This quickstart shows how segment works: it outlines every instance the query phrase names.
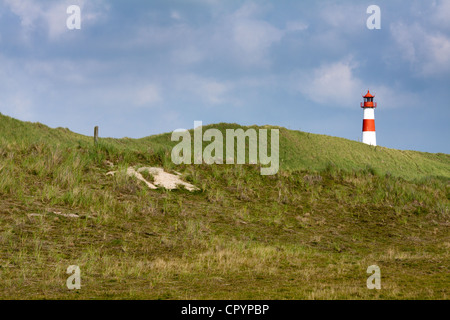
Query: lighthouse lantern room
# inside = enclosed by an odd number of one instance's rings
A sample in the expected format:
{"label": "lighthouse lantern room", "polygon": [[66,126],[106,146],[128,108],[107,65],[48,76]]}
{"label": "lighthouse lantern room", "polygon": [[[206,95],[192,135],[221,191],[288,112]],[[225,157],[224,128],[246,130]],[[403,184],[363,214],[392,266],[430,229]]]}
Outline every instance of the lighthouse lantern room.
{"label": "lighthouse lantern room", "polygon": [[373,101],[374,97],[368,89],[367,95],[363,96],[364,100],[360,107],[364,109],[362,136],[362,142],[371,145],[376,146],[376,138],[375,123],[374,110],[377,106],[377,103]]}

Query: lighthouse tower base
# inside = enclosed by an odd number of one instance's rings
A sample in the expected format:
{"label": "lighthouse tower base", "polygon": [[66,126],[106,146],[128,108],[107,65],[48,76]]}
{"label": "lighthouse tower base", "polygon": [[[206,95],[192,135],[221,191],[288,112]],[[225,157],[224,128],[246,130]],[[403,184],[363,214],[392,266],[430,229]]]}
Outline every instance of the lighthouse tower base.
{"label": "lighthouse tower base", "polygon": [[376,132],[374,131],[367,131],[362,133],[362,142],[366,144],[376,146]]}

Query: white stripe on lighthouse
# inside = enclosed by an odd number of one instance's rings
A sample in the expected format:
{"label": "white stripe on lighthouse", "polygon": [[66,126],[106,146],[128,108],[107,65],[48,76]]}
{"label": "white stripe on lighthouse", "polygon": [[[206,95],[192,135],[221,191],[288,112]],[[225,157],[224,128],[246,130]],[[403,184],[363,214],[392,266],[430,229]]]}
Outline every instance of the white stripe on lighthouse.
{"label": "white stripe on lighthouse", "polygon": [[375,119],[374,112],[374,108],[364,108],[364,117],[362,118],[367,119]]}
{"label": "white stripe on lighthouse", "polygon": [[376,132],[374,131],[364,131],[362,134],[362,139],[363,143],[370,145],[376,146]]}

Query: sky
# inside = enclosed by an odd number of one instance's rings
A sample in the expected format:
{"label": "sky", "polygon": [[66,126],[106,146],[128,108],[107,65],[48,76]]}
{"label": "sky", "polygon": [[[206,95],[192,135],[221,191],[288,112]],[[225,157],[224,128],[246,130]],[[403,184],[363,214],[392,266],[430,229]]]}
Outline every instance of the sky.
{"label": "sky", "polygon": [[[450,153],[450,0],[400,1],[396,0],[344,1],[251,0],[247,1],[227,0],[67,0],[0,0],[0,113],[25,121],[41,122],[51,127],[66,127],[77,133],[93,135],[94,126],[99,126],[100,136],[138,138],[183,128],[191,129],[197,119],[205,124],[224,122],[246,125],[272,125],[361,141],[363,111],[359,104],[369,88],[378,104],[375,114],[378,145],[398,149]],[[67,7],[77,4],[81,9],[81,29],[69,29],[66,24],[68,18]],[[371,14],[366,11],[371,4],[380,7],[380,29],[369,29],[365,23]]]}

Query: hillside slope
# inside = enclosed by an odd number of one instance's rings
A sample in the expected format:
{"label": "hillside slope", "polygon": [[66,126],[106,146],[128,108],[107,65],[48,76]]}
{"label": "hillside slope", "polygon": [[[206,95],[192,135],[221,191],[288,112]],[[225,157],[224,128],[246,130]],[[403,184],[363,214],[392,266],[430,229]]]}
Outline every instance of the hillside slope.
{"label": "hillside slope", "polygon": [[[274,176],[261,176],[258,165],[173,165],[169,152],[176,143],[170,141],[170,133],[138,139],[100,139],[98,146],[94,146],[93,139],[61,128],[52,129],[40,124],[27,123],[0,115],[0,298],[77,299],[81,298],[196,299],[449,299],[449,236],[450,162],[449,155],[376,148],[349,140],[280,129],[281,170]],[[141,182],[122,173],[129,167],[154,166],[181,173],[184,180],[198,187],[199,191],[151,189]],[[81,268],[82,288],[73,292],[66,288],[67,268],[72,264]],[[369,290],[366,286],[369,265],[379,265],[382,276],[382,290]],[[217,124],[214,128],[239,128],[233,124]],[[114,176],[106,174],[111,171],[118,171]]]}
{"label": "hillside slope", "polygon": [[[323,135],[285,129],[286,128],[265,126],[264,128],[276,128],[280,130],[280,167],[287,170],[300,170],[321,171],[330,166],[347,171],[369,169],[380,174],[389,174],[407,179],[423,178],[430,176],[450,178],[450,155],[441,153],[436,154],[414,151],[405,151],[387,148],[380,146],[375,147],[351,140]],[[156,135],[138,140],[161,146],[172,146],[176,144],[170,141],[171,134]],[[219,129],[225,137],[225,130],[241,128],[245,130],[252,128],[259,129],[255,126],[246,127],[235,124],[220,123],[212,125],[204,126],[203,131],[212,128]],[[204,142],[204,147],[210,142]],[[193,138],[193,130],[190,134]]]}
{"label": "hillside slope", "polygon": [[[280,130],[280,168],[287,170],[298,170],[321,171],[330,166],[347,171],[368,169],[379,174],[387,174],[408,179],[413,179],[429,177],[439,177],[450,178],[450,155],[441,153],[435,154],[423,152],[391,149],[380,146],[375,147],[347,139],[303,132],[290,130],[284,128],[267,126],[263,128],[276,128]],[[61,128],[51,129],[44,125],[37,123],[26,123],[0,114],[0,136],[6,141],[13,141],[27,143],[44,143],[64,145],[71,145],[75,143],[87,145],[92,144],[92,138],[71,132],[70,130]],[[126,150],[144,153],[160,153],[161,157],[169,152],[169,158],[163,158],[170,164],[170,150],[179,142],[171,142],[171,133],[166,133],[139,139],[102,139],[103,146],[118,152]],[[241,128],[245,130],[250,128],[259,129],[255,126],[247,127],[234,124],[221,123],[203,127],[203,132],[211,128],[219,129],[226,137],[225,130]],[[203,142],[203,147],[207,146],[210,142]],[[192,138],[194,130],[190,130]]]}

